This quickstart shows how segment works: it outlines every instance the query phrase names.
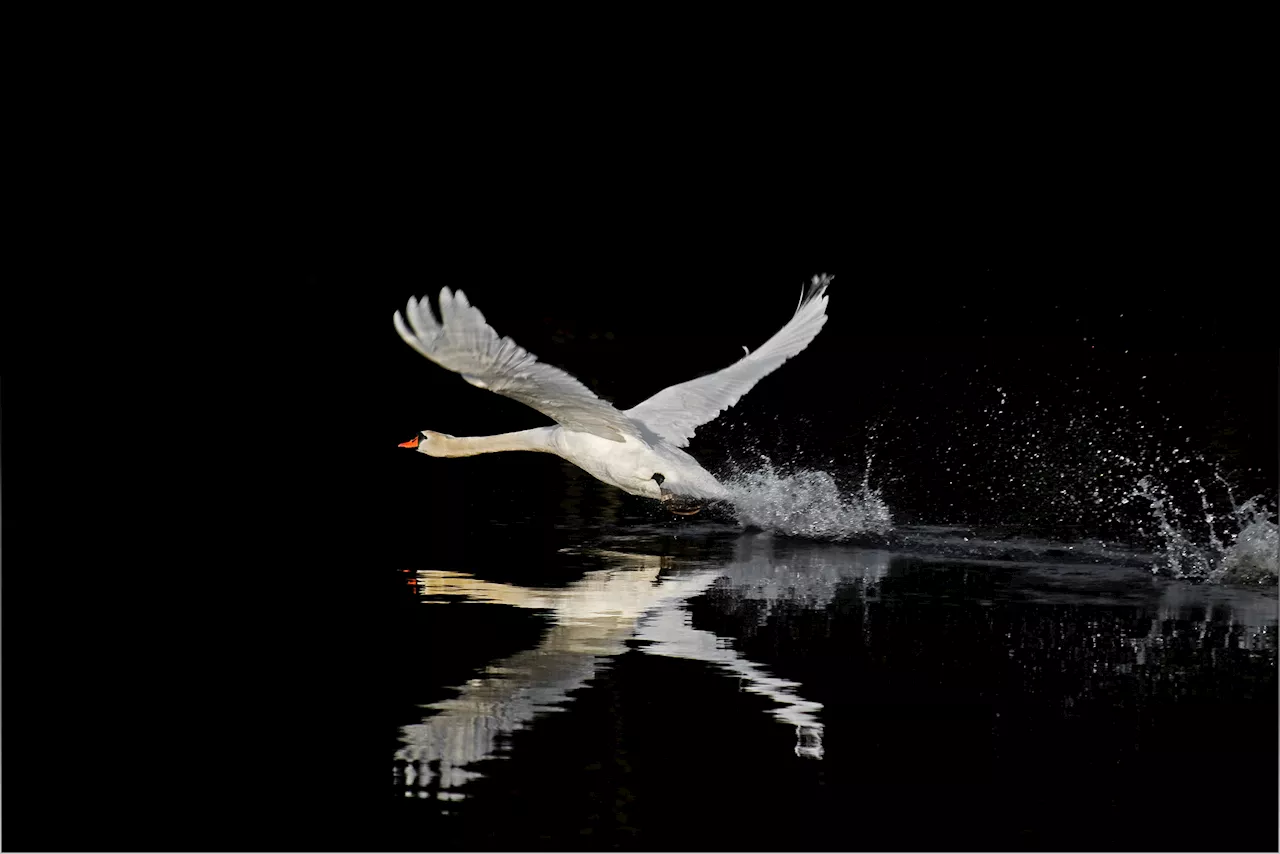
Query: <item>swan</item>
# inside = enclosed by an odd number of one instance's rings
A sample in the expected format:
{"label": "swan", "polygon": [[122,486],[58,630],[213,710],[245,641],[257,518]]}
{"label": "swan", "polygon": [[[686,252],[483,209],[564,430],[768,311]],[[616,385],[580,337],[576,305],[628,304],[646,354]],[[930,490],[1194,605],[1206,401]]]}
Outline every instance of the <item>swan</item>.
{"label": "swan", "polygon": [[604,401],[567,372],[540,361],[509,338],[499,336],[461,290],[441,289],[438,321],[426,297],[408,300],[404,317],[395,312],[394,327],[405,342],[437,365],[461,375],[470,384],[520,401],[555,420],[558,425],[487,436],[459,437],[426,429],[400,445],[434,457],[458,457],[502,451],[531,451],[557,454],[603,482],[634,495],[657,499],[672,513],[692,516],[708,502],[728,499],[728,490],[683,449],[700,426],[713,420],[780,365],[806,348],[826,322],[827,288],[833,277],[824,274],[814,276],[804,289],[793,317],[762,346],[717,372],[668,387],[625,412]]}

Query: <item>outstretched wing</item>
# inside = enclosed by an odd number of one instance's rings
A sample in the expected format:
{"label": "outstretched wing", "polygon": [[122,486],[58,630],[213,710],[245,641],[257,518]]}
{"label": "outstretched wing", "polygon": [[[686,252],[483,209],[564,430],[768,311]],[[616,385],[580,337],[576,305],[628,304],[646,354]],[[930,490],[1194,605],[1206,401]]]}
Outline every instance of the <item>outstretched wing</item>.
{"label": "outstretched wing", "polygon": [[471,384],[517,400],[543,413],[567,428],[622,443],[623,433],[636,434],[639,429],[626,415],[599,398],[577,379],[562,370],[541,362],[508,337],[499,337],[478,309],[470,305],[464,293],[443,288],[439,296],[440,322],[436,320],[426,297],[420,301],[410,297],[406,307],[407,325],[398,310],[394,317],[395,327],[402,338],[417,351],[442,367],[460,374]]}
{"label": "outstretched wing", "polygon": [[792,319],[760,348],[720,371],[666,388],[625,413],[678,447],[686,446],[698,427],[712,420],[724,410],[732,406],[759,381],[809,345],[827,320],[825,312],[828,301],[825,292],[832,276],[820,275],[814,277],[802,298]]}

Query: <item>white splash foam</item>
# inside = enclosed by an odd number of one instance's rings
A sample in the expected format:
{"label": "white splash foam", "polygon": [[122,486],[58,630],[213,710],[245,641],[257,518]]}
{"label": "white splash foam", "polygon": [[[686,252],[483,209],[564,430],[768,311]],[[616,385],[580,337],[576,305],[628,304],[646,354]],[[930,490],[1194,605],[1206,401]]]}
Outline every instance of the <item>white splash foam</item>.
{"label": "white splash foam", "polygon": [[748,469],[740,467],[722,481],[732,494],[729,501],[740,524],[797,536],[840,541],[858,536],[887,534],[893,528],[892,513],[878,490],[870,486],[865,478],[851,493],[842,493],[834,477],[824,470],[797,469],[791,473],[778,472],[767,458],[762,457],[761,465]]}

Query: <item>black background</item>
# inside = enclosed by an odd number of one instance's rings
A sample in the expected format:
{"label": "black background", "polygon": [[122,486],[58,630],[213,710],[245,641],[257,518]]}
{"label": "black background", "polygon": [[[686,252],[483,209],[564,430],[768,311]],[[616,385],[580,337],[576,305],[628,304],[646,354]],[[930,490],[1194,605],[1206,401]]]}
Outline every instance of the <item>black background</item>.
{"label": "black background", "polygon": [[[1057,384],[1052,400],[1091,409],[1112,398],[1183,423],[1196,448],[1220,449],[1255,486],[1275,488],[1278,359],[1269,278],[1254,258],[1263,223],[1246,213],[1253,180],[1246,158],[1118,125],[1112,114],[1092,122],[1019,124],[1013,132],[980,132],[951,119],[805,128],[786,152],[688,133],[675,122],[615,145],[622,122],[558,145],[531,124],[398,133],[369,123],[367,140],[344,153],[307,139],[253,149],[252,186],[236,204],[209,210],[215,243],[265,249],[272,263],[249,264],[209,293],[251,326],[279,307],[266,363],[237,338],[238,325],[218,329],[212,358],[226,369],[202,415],[253,444],[231,478],[197,446],[179,460],[219,512],[207,516],[170,491],[150,492],[137,506],[163,505],[173,523],[114,527],[124,488],[86,495],[51,486],[20,507],[14,436],[12,385],[6,382],[5,672],[6,848],[361,850],[385,822],[385,764],[385,706],[370,704],[394,667],[382,640],[378,594],[352,608],[413,536],[416,459],[393,447],[424,427],[459,434],[501,432],[545,423],[538,414],[469,386],[413,353],[393,332],[390,315],[410,296],[462,287],[501,333],[625,407],[670,384],[726,365],[786,322],[804,281],[819,271],[833,274],[829,323],[810,348],[763,382],[725,417],[772,453],[861,458],[871,421],[885,444],[886,496],[905,520],[944,521],[975,502],[937,480],[934,452],[979,405],[969,370],[1028,397]],[[711,462],[733,450],[737,435],[711,426],[690,449]],[[210,434],[203,420],[174,416],[148,425],[165,438]],[[207,272],[206,256],[186,256],[170,270],[178,279]],[[234,555],[207,575],[189,569],[215,548]],[[265,417],[274,397],[288,398],[282,424]],[[1131,391],[1145,373],[1147,401]],[[67,535],[66,513],[85,522]],[[803,418],[803,449],[790,440]]]}

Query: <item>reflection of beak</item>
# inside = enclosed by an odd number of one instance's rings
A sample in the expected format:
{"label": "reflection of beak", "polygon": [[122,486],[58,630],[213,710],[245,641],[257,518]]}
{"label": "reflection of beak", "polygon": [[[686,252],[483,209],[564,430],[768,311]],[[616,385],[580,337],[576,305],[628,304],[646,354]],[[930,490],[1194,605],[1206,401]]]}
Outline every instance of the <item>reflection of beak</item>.
{"label": "reflection of beak", "polygon": [[414,448],[418,447],[419,440],[419,436],[414,436],[412,439],[406,442],[398,444],[398,447],[407,448]]}

